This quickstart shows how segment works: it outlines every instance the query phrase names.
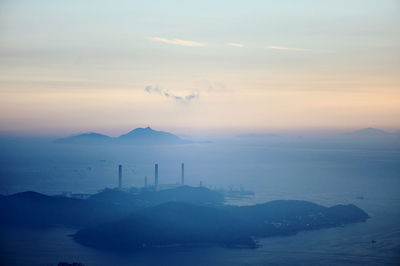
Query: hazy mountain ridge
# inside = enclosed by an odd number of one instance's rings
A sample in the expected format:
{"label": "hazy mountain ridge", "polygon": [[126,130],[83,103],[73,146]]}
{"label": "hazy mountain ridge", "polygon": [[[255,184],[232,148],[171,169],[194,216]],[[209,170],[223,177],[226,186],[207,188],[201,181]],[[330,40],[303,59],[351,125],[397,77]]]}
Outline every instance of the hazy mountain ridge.
{"label": "hazy mountain ridge", "polygon": [[45,228],[60,224],[75,227],[81,227],[86,225],[93,224],[123,217],[124,213],[121,209],[111,203],[102,203],[80,199],[72,198],[65,198],[49,196],[32,191],[28,191],[8,196],[0,197],[0,212],[8,214],[1,217],[0,224],[8,224],[26,227]]}
{"label": "hazy mountain ridge", "polygon": [[242,134],[236,135],[236,137],[241,138],[275,138],[280,137],[280,135],[272,133],[244,133],[246,134]]}
{"label": "hazy mountain ridge", "polygon": [[88,143],[105,143],[111,141],[112,139],[111,137],[106,135],[93,132],[87,132],[89,133],[84,133],[64,138],[61,138],[54,141],[57,143],[83,143],[81,144]]}
{"label": "hazy mountain ridge", "polygon": [[154,143],[159,144],[159,143],[170,144],[178,144],[187,143],[190,141],[186,141],[175,135],[171,133],[162,131],[158,131],[154,130],[149,127],[144,128],[137,128],[127,133],[122,135],[117,138],[118,141],[129,142],[136,142],[144,144],[150,144]]}
{"label": "hazy mountain ridge", "polygon": [[[154,130],[149,127],[144,128],[137,128],[125,134],[123,134],[118,137],[112,137],[102,134],[94,132],[83,133],[63,138],[56,139],[55,143],[74,144],[142,144],[146,145],[159,144],[177,144],[200,143],[212,143],[209,141],[196,141],[184,139],[174,134],[167,132]],[[327,137],[349,138],[366,139],[390,139],[395,140],[400,138],[400,131],[390,132],[376,128],[369,127],[354,131],[336,134],[335,135],[327,134]],[[285,136],[273,133],[248,133],[235,135],[236,139],[249,140],[278,139]],[[320,137],[324,137],[323,133]]]}
{"label": "hazy mountain ridge", "polygon": [[127,133],[115,138],[102,134],[93,132],[80,134],[58,139],[54,142],[58,143],[81,144],[90,144],[121,143],[144,144],[180,144],[191,143],[191,141],[185,140],[171,133],[162,131],[156,131],[149,127],[144,128],[137,128]]}
{"label": "hazy mountain ridge", "polygon": [[80,199],[50,196],[31,191],[0,197],[0,213],[7,213],[0,219],[0,224],[27,227],[45,228],[61,224],[79,229],[73,238],[80,243],[97,248],[115,249],[119,250],[177,245],[201,245],[216,244],[228,246],[258,247],[254,237],[265,237],[295,234],[300,231],[327,228],[343,225],[349,223],[362,222],[369,218],[368,214],[354,205],[336,205],[332,207],[326,207],[306,201],[290,200],[278,200],[256,205],[240,206],[223,205],[223,195],[203,187],[194,187],[182,186],[177,188],[158,191],[150,189],[136,190],[129,192],[113,189],[108,189],[93,195],[87,199]]}
{"label": "hazy mountain ridge", "polygon": [[399,137],[400,135],[400,131],[396,131],[392,133],[387,131],[376,128],[368,127],[370,128],[365,128],[358,130],[350,132],[348,132],[344,134],[345,136],[356,137],[362,137],[366,138],[371,137],[375,138],[376,137]]}
{"label": "hazy mountain ridge", "polygon": [[6,213],[8,214],[0,219],[0,224],[9,224],[30,227],[40,227],[44,228],[53,226],[59,224],[76,227],[87,226],[91,224],[102,223],[119,218],[143,208],[172,201],[176,201],[192,203],[200,205],[205,204],[222,204],[224,196],[217,192],[201,187],[194,187],[182,186],[166,190],[156,191],[150,189],[134,193],[113,189],[106,189],[98,193],[92,195],[87,199],[70,198],[57,196],[49,196],[37,192],[29,191],[14,194],[8,196],[0,195],[0,213]]}
{"label": "hazy mountain ridge", "polygon": [[334,227],[349,223],[365,221],[369,217],[364,211],[353,205],[337,205],[329,208],[309,202],[293,200],[279,200],[257,205],[237,207],[233,206],[201,206],[193,204],[178,202],[171,202],[144,209],[118,221],[107,223],[92,227],[88,227],[78,231],[73,238],[80,243],[97,248],[124,250],[179,245],[193,245],[216,244],[227,246],[258,247],[254,237],[266,237],[282,235],[291,235],[306,230],[313,230]]}

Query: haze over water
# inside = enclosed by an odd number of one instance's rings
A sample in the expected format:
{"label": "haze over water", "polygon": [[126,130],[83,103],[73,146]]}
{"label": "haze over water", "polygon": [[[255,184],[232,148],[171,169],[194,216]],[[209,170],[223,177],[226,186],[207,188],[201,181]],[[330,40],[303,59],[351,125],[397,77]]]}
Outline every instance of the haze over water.
{"label": "haze over water", "polygon": [[[154,182],[153,163],[158,162],[160,184],[170,184],[179,182],[181,162],[185,162],[186,183],[197,187],[200,181],[211,188],[237,189],[241,186],[255,192],[255,197],[228,201],[232,204],[246,205],[280,199],[293,199],[306,200],[328,206],[353,203],[364,209],[371,217],[367,222],[316,231],[302,232],[294,236],[260,239],[261,248],[254,250],[221,248],[216,246],[172,249],[116,254],[112,252],[103,252],[81,246],[67,236],[75,231],[64,227],[44,231],[14,230],[2,232],[2,257],[12,263],[41,265],[60,261],[79,261],[90,265],[129,264],[135,263],[140,265],[157,264],[184,264],[188,262],[199,265],[210,264],[230,265],[257,264],[324,264],[395,265],[399,260],[400,235],[399,230],[400,219],[399,170],[400,156],[398,142],[388,142],[384,139],[367,142],[340,138],[335,139],[295,138],[274,137],[270,138],[216,140],[211,143],[151,146],[123,145],[100,145],[56,144],[47,139],[38,141],[26,140],[3,141],[1,175],[3,180],[0,192],[9,194],[27,190],[33,190],[49,194],[58,194],[64,191],[84,193],[95,193],[103,187],[117,187],[117,164],[123,164],[123,186],[144,186],[144,176],[148,176],[149,183]],[[32,246],[29,239],[37,239],[38,245]]]}
{"label": "haze over water", "polygon": [[[229,248],[216,245],[188,246],[136,250],[132,252],[112,252],[80,244],[71,237],[79,229],[60,225],[40,230],[8,224],[0,227],[0,265],[56,265],[62,261],[97,265],[400,265],[400,14],[400,2],[395,0],[279,1],[260,0],[248,1],[225,0],[179,1],[170,0],[140,1],[103,1],[2,0],[0,6],[0,208],[6,211],[12,194],[30,191],[55,196],[77,194],[88,196],[108,188],[117,193],[134,188],[143,188],[146,176],[151,190],[156,193],[154,165],[158,163],[160,188],[178,186],[181,181],[181,162],[185,167],[185,184],[194,187],[202,186],[214,191],[254,191],[254,196],[226,199],[226,204],[246,206],[278,200],[303,200],[329,207],[339,204],[354,204],[371,217],[365,221],[317,230],[301,230],[295,235],[258,238],[259,248]],[[118,165],[122,165],[122,189],[118,189]],[[0,223],[13,213],[0,213]],[[168,132],[177,136],[153,131],[152,129]],[[118,137],[129,132],[127,139]],[[134,128],[144,128],[131,134]]]}

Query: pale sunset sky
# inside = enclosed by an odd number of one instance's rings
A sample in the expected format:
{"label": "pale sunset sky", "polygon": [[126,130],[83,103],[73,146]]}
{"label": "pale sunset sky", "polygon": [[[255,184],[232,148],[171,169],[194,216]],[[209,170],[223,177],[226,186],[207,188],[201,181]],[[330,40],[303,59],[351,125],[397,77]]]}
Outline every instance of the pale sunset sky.
{"label": "pale sunset sky", "polygon": [[330,130],[343,131],[367,127],[375,127],[391,131],[400,129],[400,1],[393,0],[279,1],[107,1],[1,0],[0,5],[0,131],[47,135],[94,131],[116,136],[137,127],[150,126],[154,128],[183,134],[210,133],[273,132],[304,130]]}

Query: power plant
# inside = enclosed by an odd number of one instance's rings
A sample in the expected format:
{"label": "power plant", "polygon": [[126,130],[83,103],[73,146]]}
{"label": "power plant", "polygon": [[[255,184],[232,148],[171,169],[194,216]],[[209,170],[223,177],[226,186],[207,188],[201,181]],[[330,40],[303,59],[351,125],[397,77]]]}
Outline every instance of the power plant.
{"label": "power plant", "polygon": [[181,163],[181,185],[184,185],[184,163]]}
{"label": "power plant", "polygon": [[154,184],[157,189],[158,183],[158,164],[155,164],[155,180]]}
{"label": "power plant", "polygon": [[118,176],[118,188],[121,189],[122,189],[122,165],[119,165],[118,170],[119,175]]}
{"label": "power plant", "polygon": [[[181,185],[182,187],[185,183],[185,174],[184,163],[181,163],[181,168],[180,185],[178,181],[174,184],[164,184],[161,189],[163,189],[166,187],[177,186]],[[155,163],[154,166],[154,187],[156,190],[159,186],[159,180],[158,173],[159,175],[158,167],[158,163]],[[118,166],[118,189],[122,190],[122,166],[120,163]],[[152,185],[149,185],[148,178],[146,175],[144,178],[144,187],[148,187]]]}

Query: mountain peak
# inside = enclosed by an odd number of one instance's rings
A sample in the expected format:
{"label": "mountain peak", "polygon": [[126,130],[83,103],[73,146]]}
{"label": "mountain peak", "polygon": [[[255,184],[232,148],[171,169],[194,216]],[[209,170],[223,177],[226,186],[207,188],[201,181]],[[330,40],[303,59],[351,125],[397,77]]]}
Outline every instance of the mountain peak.
{"label": "mountain peak", "polygon": [[93,132],[84,133],[61,139],[56,140],[57,143],[79,143],[83,144],[90,143],[112,143],[119,142],[139,144],[182,144],[191,142],[182,139],[174,134],[167,132],[154,130],[149,126],[143,128],[136,128],[127,133],[120,136],[116,138],[112,138],[108,136],[101,134]]}
{"label": "mountain peak", "polygon": [[127,133],[120,136],[120,137],[131,133],[138,132],[155,132],[155,130],[154,130],[149,126],[148,126],[144,128],[139,127],[132,130]]}
{"label": "mountain peak", "polygon": [[143,128],[137,128],[131,131],[126,134],[124,134],[117,138],[119,140],[123,141],[136,142],[142,144],[176,144],[183,143],[187,142],[183,140],[177,136],[173,134],[167,132],[154,130],[148,126],[149,127]]}

